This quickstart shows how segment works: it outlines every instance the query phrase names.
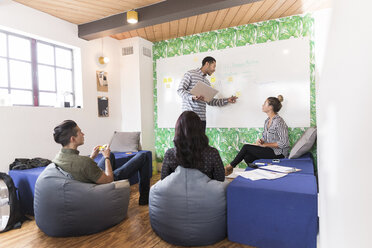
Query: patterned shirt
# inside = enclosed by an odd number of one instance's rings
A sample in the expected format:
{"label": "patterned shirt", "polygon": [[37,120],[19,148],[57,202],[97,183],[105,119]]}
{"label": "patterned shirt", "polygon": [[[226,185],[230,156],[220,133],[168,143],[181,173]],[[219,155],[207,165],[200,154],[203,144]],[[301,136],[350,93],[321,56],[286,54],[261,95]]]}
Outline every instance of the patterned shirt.
{"label": "patterned shirt", "polygon": [[97,165],[94,160],[89,157],[85,156],[80,156],[78,150],[62,148],[60,151],[52,161],[54,163],[58,166],[63,170],[71,174],[72,177],[76,180],[87,183],[95,183],[99,179],[103,172]]}
{"label": "patterned shirt", "polygon": [[275,154],[277,155],[281,155],[282,154],[286,157],[288,156],[289,152],[288,128],[283,118],[278,115],[276,115],[272,118],[272,122],[269,128],[268,127],[268,126],[270,118],[269,116],[265,121],[263,135],[263,139],[265,143],[276,143],[278,144],[278,148],[271,148],[273,149]]}
{"label": "patterned shirt", "polygon": [[199,68],[197,69],[191,70],[185,73],[185,74],[179,85],[177,92],[181,96],[182,100],[182,111],[193,111],[199,116],[202,121],[206,121],[206,104],[213,106],[218,106],[220,107],[229,104],[227,98],[216,99],[212,99],[211,101],[207,103],[203,101],[195,101],[192,99],[192,95],[190,91],[198,82],[202,82],[210,86],[210,82],[206,79],[206,75]]}
{"label": "patterned shirt", "polygon": [[[208,146],[202,153],[203,160],[204,164],[204,168],[200,171],[206,174],[209,178],[221,181],[225,180],[225,173],[223,164],[220,156],[218,150],[212,147]],[[172,148],[167,150],[165,154],[163,163],[161,171],[161,179],[163,179],[175,171],[178,166],[176,155],[176,148]]]}

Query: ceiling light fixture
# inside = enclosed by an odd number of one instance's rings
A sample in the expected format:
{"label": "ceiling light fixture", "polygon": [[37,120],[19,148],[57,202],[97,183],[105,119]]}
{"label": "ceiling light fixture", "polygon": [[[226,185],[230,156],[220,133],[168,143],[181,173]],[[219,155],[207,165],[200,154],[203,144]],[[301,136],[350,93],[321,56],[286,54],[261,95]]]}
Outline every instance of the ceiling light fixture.
{"label": "ceiling light fixture", "polygon": [[98,59],[99,63],[103,65],[104,64],[105,64],[109,63],[110,59],[107,57],[103,55],[103,38],[101,38],[101,55]]}
{"label": "ceiling light fixture", "polygon": [[130,10],[132,11],[128,11],[127,14],[127,22],[133,24],[137,23],[138,21],[138,12],[134,11],[136,10]]}

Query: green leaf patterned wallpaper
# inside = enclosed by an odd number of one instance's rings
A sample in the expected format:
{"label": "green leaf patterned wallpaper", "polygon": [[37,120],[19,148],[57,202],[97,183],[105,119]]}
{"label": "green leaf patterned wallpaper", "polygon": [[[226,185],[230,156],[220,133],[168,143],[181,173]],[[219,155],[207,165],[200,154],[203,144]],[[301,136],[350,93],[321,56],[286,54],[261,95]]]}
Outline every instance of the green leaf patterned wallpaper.
{"label": "green leaf patterned wallpaper", "polygon": [[[230,28],[164,41],[154,43],[153,50],[153,67],[155,119],[155,154],[157,162],[161,162],[167,149],[173,147],[174,128],[158,128],[157,123],[157,94],[156,59],[161,58],[170,57],[234,47],[262,43],[279,40],[309,36],[310,38],[310,59],[309,63],[310,69],[310,98],[311,126],[316,126],[315,71],[314,49],[313,34],[313,27],[314,19],[310,14],[303,16],[293,16],[259,23],[251,24]],[[209,138],[210,145],[218,149],[224,164],[228,164],[234,157],[243,145],[243,141],[254,142],[262,133],[263,128],[207,128],[206,134]],[[306,129],[301,126],[296,128],[289,128],[289,138],[291,147],[298,140]],[[316,164],[316,146],[313,146],[312,153]],[[243,162],[238,166],[243,168],[246,166]]]}

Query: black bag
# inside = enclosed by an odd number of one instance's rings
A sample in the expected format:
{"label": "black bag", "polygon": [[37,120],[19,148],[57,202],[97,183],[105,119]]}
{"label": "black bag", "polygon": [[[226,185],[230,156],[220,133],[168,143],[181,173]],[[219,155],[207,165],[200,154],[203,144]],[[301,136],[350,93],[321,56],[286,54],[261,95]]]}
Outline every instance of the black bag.
{"label": "black bag", "polygon": [[21,228],[22,222],[25,218],[21,211],[20,203],[17,197],[17,190],[11,177],[5,173],[0,172],[0,233],[16,228]]}
{"label": "black bag", "polygon": [[24,158],[16,158],[14,162],[13,163],[9,165],[9,170],[22,170],[35,168],[39,167],[43,167],[48,165],[53,162],[47,159],[41,158],[26,159]]}

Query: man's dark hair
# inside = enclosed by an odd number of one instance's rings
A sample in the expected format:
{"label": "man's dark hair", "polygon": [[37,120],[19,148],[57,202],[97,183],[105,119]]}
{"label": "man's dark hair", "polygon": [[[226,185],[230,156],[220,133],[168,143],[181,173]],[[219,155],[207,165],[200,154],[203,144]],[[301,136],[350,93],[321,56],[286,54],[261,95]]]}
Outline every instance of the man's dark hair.
{"label": "man's dark hair", "polygon": [[179,164],[185,168],[193,168],[201,170],[203,166],[203,162],[202,153],[208,145],[209,141],[202,126],[202,122],[197,114],[191,111],[186,111],[181,114],[176,123],[174,140],[173,141],[176,148],[176,157]]}
{"label": "man's dark hair", "polygon": [[210,64],[216,62],[216,61],[213,57],[209,56],[208,56],[204,58],[202,62],[202,66],[203,66],[208,62]]}
{"label": "man's dark hair", "polygon": [[77,136],[77,123],[71,120],[66,120],[54,128],[54,132],[53,134],[55,142],[60,144],[63,146],[65,146],[69,144],[70,142],[70,138],[73,136]]}

